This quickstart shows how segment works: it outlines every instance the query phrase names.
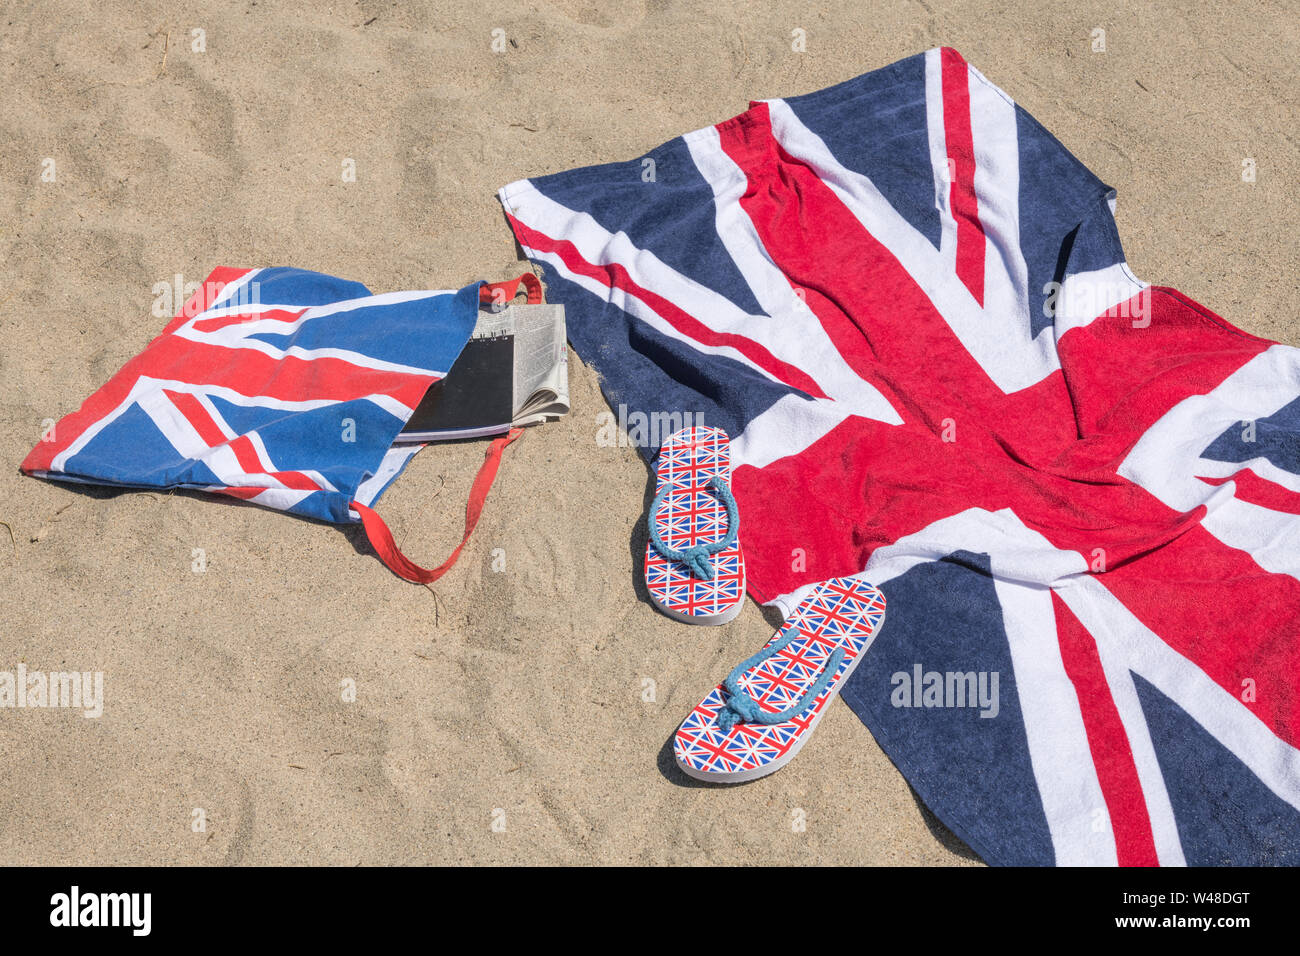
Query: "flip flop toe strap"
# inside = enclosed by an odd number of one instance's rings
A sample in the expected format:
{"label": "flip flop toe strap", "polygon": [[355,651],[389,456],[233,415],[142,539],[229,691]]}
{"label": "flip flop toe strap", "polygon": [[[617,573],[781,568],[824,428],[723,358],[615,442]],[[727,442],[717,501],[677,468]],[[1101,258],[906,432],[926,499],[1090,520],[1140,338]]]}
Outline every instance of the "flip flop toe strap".
{"label": "flip flop toe strap", "polygon": [[689,567],[693,576],[704,581],[712,580],[715,574],[709,557],[734,546],[737,538],[738,528],[738,519],[736,503],[726,482],[717,475],[711,477],[705,487],[711,491],[725,507],[727,518],[727,531],[723,538],[716,541],[696,545],[683,549],[673,549],[664,542],[657,529],[656,516],[670,493],[683,490],[678,487],[668,486],[657,494],[650,507],[648,520],[650,540],[654,548],[665,560],[683,563]]}
{"label": "flip flop toe strap", "polygon": [[785,629],[781,638],[737,666],[723,683],[728,695],[723,707],[717,714],[717,723],[720,730],[727,734],[736,723],[744,722],[768,725],[784,722],[798,716],[806,710],[826,688],[845,656],[845,649],[840,645],[833,651],[812,687],[796,702],[785,710],[777,712],[764,711],[740,686],[740,680],[747,671],[774,656],[787,646],[799,632],[797,627],[792,626]]}

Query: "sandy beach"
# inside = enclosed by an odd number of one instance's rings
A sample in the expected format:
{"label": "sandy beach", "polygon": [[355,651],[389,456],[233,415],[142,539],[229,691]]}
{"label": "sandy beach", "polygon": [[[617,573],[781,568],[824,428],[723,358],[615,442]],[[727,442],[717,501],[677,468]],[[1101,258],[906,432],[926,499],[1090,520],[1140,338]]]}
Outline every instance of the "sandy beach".
{"label": "sandy beach", "polygon": [[[1297,174],[1298,9],[1294,3],[1181,4],[973,3],[688,3],[671,0],[399,3],[97,3],[0,3],[0,333],[0,585],[5,611],[0,669],[103,672],[103,716],[61,709],[0,709],[0,864],[766,864],[979,865],[979,858],[930,814],[849,708],[837,700],[800,756],[777,775],[730,789],[694,784],[673,766],[671,734],[703,694],[767,639],[779,618],[753,602],[726,628],[686,628],[651,609],[640,581],[649,472],[633,448],[597,444],[603,401],[594,372],[571,360],[572,414],[529,432],[509,450],[478,530],[455,569],[428,589],[401,582],[376,559],[362,532],[200,495],[78,489],[22,476],[17,467],[50,422],[74,410],[161,329],[159,284],[199,282],[216,266],[291,265],[358,280],[374,291],[455,287],[522,271],[495,190],[519,178],[638,156],[662,141],[742,112],[751,100],[811,92],[939,44],[956,47],[1118,192],[1117,218],[1132,269],[1145,280],[1179,289],[1253,334],[1300,346]],[[472,441],[425,448],[377,506],[408,555],[437,564],[460,538],[466,497],[485,445]]]}

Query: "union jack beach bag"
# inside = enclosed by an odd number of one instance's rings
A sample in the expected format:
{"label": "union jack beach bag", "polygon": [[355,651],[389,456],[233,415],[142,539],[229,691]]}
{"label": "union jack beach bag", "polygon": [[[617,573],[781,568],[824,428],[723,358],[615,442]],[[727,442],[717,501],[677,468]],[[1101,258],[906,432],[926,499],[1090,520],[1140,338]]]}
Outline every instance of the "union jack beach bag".
{"label": "union jack beach bag", "polygon": [[478,518],[504,448],[520,434],[516,429],[492,442],[471,492],[464,537],[447,562],[426,570],[404,558],[372,505],[422,446],[392,444],[432,383],[446,375],[474,329],[480,300],[512,298],[523,281],[531,302],[540,301],[540,285],[532,274],[502,284],[474,283],[456,291],[407,291],[374,295],[362,284],[299,268],[216,268],[160,334],[80,407],[50,428],[20,466],[28,475],[70,482],[149,489],[191,489],[217,493],[334,524],[362,522],[380,558],[399,576],[421,584],[435,580],[454,563]]}

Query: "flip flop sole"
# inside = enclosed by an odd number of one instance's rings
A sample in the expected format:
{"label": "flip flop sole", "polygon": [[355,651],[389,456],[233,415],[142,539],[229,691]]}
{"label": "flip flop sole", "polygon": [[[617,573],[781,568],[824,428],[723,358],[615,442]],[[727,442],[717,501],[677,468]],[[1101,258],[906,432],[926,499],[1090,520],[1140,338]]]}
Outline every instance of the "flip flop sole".
{"label": "flip flop sole", "polygon": [[[679,549],[722,539],[728,530],[726,508],[706,486],[714,476],[730,481],[729,437],[722,430],[703,426],[680,430],[665,441],[656,464],[656,494],[666,491],[662,505],[653,517],[658,534],[669,547]],[[647,589],[655,607],[672,618],[694,624],[719,625],[734,619],[742,609],[746,583],[744,561],[739,543],[710,557],[715,576],[709,582],[695,577],[686,565],[663,558],[651,543],[647,543],[644,564]]]}
{"label": "flip flop sole", "polygon": [[[853,577],[824,581],[797,608],[785,628],[797,628],[798,634],[780,651],[745,672],[739,686],[767,713],[778,713],[793,706],[811,690],[837,647],[845,651],[830,682],[802,712],[788,720],[774,724],[738,722],[725,732],[718,726],[718,715],[729,695],[723,685],[717,685],[683,722],[674,739],[674,753],[678,767],[691,778],[718,783],[741,783],[771,774],[792,760],[809,738],[844,683],[854,671],[885,620],[885,598],[878,589]],[[781,638],[783,628],[764,646],[769,646]]]}

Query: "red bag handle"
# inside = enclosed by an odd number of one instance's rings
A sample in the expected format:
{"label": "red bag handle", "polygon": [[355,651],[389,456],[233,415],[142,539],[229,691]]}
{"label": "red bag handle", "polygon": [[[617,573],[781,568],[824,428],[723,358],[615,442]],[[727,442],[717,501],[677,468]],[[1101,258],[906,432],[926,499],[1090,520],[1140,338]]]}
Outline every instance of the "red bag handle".
{"label": "red bag handle", "polygon": [[[485,454],[485,459],[472,485],[467,506],[464,536],[448,559],[436,568],[427,569],[413,562],[402,553],[383,519],[372,509],[355,501],[351,505],[360,515],[369,541],[379,557],[393,573],[412,583],[427,584],[436,581],[454,565],[477,525],[489,491],[496,476],[504,449],[522,434],[523,428],[516,427],[491,442]],[[528,274],[536,282],[536,277]]]}
{"label": "red bag handle", "polygon": [[[418,565],[401,552],[385,522],[374,510],[356,501],[352,502],[352,508],[360,514],[368,539],[379,557],[393,573],[412,583],[427,584],[436,581],[454,566],[478,523],[489,491],[496,477],[504,449],[522,435],[523,429],[516,427],[491,442],[485,454],[485,459],[471,487],[466,513],[465,530],[461,541],[447,559],[438,567],[430,569]],[[515,298],[522,283],[526,291],[526,303],[530,305],[542,304],[544,291],[535,273],[526,272],[513,279],[492,283],[483,283],[480,289],[480,302],[487,304],[507,302]]]}
{"label": "red bag handle", "polygon": [[480,288],[480,303],[501,303],[508,302],[516,296],[520,283],[524,285],[527,295],[526,304],[531,305],[542,304],[543,294],[541,283],[535,274],[528,272],[513,279],[492,283],[484,283]]}

